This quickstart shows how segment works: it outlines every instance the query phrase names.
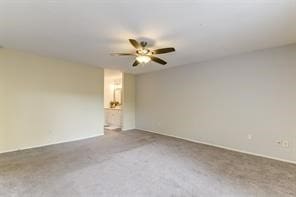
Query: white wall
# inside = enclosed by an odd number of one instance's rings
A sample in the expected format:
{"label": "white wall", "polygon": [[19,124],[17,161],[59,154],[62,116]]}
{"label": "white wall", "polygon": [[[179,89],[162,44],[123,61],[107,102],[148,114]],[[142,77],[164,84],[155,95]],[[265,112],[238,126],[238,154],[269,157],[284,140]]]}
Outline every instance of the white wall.
{"label": "white wall", "polygon": [[91,137],[103,134],[103,70],[99,68],[95,68],[71,63],[6,49],[0,49],[0,152],[2,152],[62,142]]}
{"label": "white wall", "polygon": [[124,73],[123,76],[123,103],[122,116],[123,120],[122,121],[123,125],[122,130],[127,130],[134,129],[135,127],[135,76],[130,74]]}
{"label": "white wall", "polygon": [[[212,144],[291,161],[296,162],[296,45],[256,52],[188,66],[184,66],[141,75],[136,77],[136,127],[138,128]],[[276,143],[277,140],[289,140],[289,148],[284,148]],[[254,139],[248,140],[247,135],[252,134]]]}

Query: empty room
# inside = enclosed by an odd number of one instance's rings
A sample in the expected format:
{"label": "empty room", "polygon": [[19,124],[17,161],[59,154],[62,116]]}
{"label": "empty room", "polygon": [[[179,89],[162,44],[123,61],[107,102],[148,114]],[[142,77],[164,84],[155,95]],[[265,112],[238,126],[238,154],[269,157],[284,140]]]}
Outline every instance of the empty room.
{"label": "empty room", "polygon": [[296,0],[85,0],[0,0],[0,197],[296,197]]}

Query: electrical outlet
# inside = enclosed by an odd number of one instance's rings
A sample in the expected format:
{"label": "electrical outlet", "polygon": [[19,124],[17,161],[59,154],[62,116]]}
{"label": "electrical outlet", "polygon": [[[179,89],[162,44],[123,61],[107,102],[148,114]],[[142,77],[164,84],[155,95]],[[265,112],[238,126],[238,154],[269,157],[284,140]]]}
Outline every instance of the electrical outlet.
{"label": "electrical outlet", "polygon": [[289,142],[286,140],[282,140],[282,144],[281,142],[282,146],[283,147],[288,148],[289,146]]}
{"label": "electrical outlet", "polygon": [[248,134],[247,136],[248,140],[252,140],[253,136],[252,134]]}
{"label": "electrical outlet", "polygon": [[289,141],[287,140],[277,140],[276,143],[281,146],[285,148],[289,148]]}

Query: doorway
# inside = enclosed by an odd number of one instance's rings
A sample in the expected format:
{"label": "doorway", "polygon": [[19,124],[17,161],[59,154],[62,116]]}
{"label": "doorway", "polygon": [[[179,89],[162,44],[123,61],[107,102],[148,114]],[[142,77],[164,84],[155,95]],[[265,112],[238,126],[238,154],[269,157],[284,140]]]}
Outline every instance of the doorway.
{"label": "doorway", "polygon": [[122,129],[122,103],[122,98],[123,74],[121,71],[117,70],[113,70],[105,69],[104,72],[104,106],[105,120],[104,127],[105,131],[121,131]]}

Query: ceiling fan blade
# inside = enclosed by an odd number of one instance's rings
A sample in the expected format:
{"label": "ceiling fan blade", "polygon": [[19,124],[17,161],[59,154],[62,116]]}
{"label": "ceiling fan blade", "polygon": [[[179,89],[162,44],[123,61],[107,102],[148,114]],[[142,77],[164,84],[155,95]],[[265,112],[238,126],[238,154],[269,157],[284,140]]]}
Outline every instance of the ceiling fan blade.
{"label": "ceiling fan blade", "polygon": [[135,56],[135,54],[131,53],[111,53],[112,56],[131,56],[129,55]]}
{"label": "ceiling fan blade", "polygon": [[139,63],[136,59],[132,66],[135,67],[139,64],[140,64],[140,61]]}
{"label": "ceiling fan blade", "polygon": [[176,49],[171,47],[169,48],[165,48],[157,49],[153,51],[153,54],[160,54],[174,52],[175,50]]}
{"label": "ceiling fan blade", "polygon": [[154,56],[150,56],[151,60],[158,63],[163,65],[167,64],[167,62],[159,58]]}
{"label": "ceiling fan blade", "polygon": [[137,41],[134,39],[129,39],[129,41],[131,44],[132,45],[137,49],[141,48],[141,46],[138,41]]}

